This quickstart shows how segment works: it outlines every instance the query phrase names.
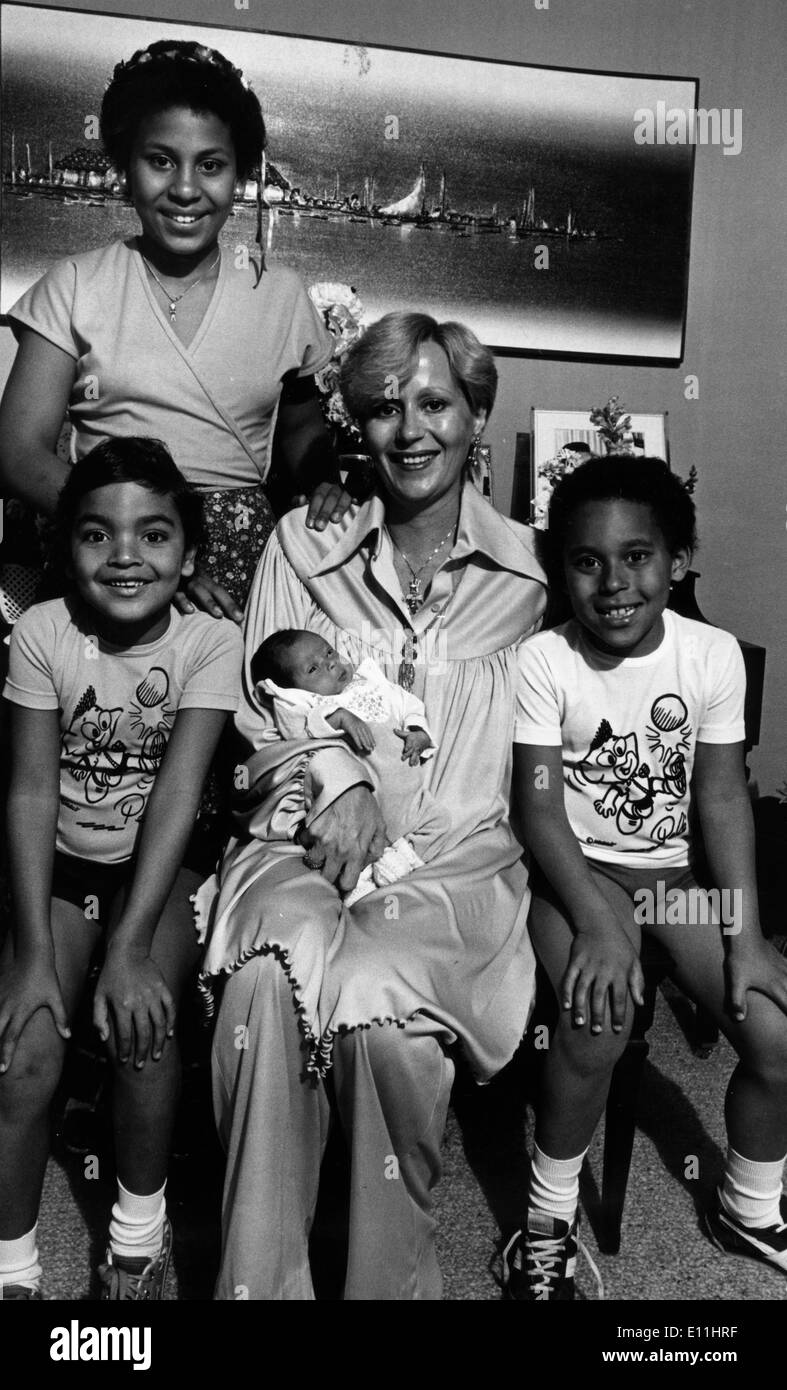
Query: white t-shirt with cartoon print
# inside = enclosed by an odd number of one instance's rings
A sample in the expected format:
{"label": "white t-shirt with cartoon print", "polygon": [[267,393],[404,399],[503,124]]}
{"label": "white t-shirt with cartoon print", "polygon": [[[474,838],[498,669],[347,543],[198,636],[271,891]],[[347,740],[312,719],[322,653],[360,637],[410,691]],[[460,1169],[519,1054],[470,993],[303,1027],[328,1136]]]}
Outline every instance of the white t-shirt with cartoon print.
{"label": "white t-shirt with cartoon print", "polygon": [[731,634],[665,610],[663,640],[655,653],[621,659],[595,650],[575,620],[526,640],[520,648],[514,742],[562,747],[565,800],[569,821],[584,854],[591,859],[637,867],[677,867],[689,863],[691,782],[697,741],[722,744],[741,742],[744,738],[745,670],[739,644]]}
{"label": "white t-shirt with cartoon print", "polygon": [[191,707],[235,711],[239,700],[243,642],[237,624],[199,612],[185,616],[172,609],[167,631],[154,642],[118,649],[94,634],[93,615],[78,600],[68,597],[33,605],[16,624],[11,640],[8,677],[2,695],[11,702],[31,709],[60,711],[60,799],[56,846],[64,854],[105,863],[123,862],[132,855],[142,818],[178,712]]}

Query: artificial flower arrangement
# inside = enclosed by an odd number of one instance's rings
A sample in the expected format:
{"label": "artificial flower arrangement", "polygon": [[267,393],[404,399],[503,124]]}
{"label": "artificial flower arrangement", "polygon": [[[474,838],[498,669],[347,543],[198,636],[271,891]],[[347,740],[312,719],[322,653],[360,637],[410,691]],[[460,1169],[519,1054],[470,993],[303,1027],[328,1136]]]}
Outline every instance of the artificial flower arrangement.
{"label": "artificial flower arrangement", "polygon": [[337,452],[362,452],[360,431],[348,411],[340,391],[339,382],[342,359],[351,346],[361,337],[364,330],[364,306],[354,287],[338,282],[317,282],[308,289],[309,296],[334,340],[333,358],[315,377],[322,397],[322,408],[326,423],[333,434]]}

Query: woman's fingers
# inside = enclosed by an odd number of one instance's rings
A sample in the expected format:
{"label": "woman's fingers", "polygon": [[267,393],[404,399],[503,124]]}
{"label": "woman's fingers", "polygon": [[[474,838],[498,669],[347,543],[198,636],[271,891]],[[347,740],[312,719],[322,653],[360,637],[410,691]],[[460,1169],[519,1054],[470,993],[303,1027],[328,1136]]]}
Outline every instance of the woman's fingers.
{"label": "woman's fingers", "polygon": [[173,603],[177,611],[182,614],[187,615],[193,613],[195,610],[194,606],[189,599],[186,593],[182,590],[178,590],[174,596]]}
{"label": "woman's fingers", "polygon": [[352,498],[341,484],[322,482],[315,490],[310,499],[306,520],[307,527],[322,531],[328,523],[339,521],[352,504]]}
{"label": "woman's fingers", "polygon": [[188,597],[200,609],[217,618],[227,617],[238,624],[242,621],[243,613],[227,590],[207,575],[197,574],[189,581],[186,592]]}

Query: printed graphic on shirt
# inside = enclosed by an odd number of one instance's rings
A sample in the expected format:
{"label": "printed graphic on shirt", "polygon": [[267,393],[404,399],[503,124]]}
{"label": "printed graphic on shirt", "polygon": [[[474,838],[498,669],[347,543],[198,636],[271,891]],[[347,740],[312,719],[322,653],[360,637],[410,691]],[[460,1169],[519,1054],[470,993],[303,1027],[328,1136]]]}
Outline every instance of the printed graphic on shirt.
{"label": "printed graphic on shirt", "polygon": [[[385,723],[389,716],[389,710],[381,691],[373,686],[369,680],[356,674],[341,694],[341,706],[370,723]],[[318,706],[331,703],[336,704],[338,698],[333,695],[318,697],[316,702]]]}
{"label": "printed graphic on shirt", "polygon": [[[685,703],[677,694],[663,694],[652,703],[650,714],[652,723],[646,726],[646,740],[657,764],[655,768],[642,757],[636,732],[616,734],[607,719],[602,720],[585,757],[568,774],[569,785],[582,792],[587,788],[607,788],[592,801],[596,813],[603,819],[613,819],[621,835],[635,835],[642,831],[646,821],[654,821],[643,832],[659,845],[687,830],[687,818],[680,804],[688,791],[684,756],[690,749],[691,728]],[[588,837],[587,843],[605,843]]]}
{"label": "printed graphic on shirt", "polygon": [[[128,709],[101,707],[93,684],[87,687],[77,704],[70,723],[61,736],[64,771],[82,786],[87,805],[99,805],[124,784],[129,790],[111,805],[119,820],[115,827],[103,820],[99,828],[120,830],[131,820],[140,818],[147,802],[147,794],[163,759],[176,710],[168,704],[169,678],[164,668],[152,666],[138,684]],[[92,822],[80,821],[82,826],[90,826]]]}

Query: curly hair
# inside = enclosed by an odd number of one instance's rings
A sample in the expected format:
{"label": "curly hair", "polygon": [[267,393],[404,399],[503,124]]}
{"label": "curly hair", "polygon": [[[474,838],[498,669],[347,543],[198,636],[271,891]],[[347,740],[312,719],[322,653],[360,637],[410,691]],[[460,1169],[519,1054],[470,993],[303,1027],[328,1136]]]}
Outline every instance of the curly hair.
{"label": "curly hair", "polygon": [[116,66],[103,98],[100,119],[101,135],[106,152],[119,171],[127,174],[134,142],[141,124],[152,115],[177,107],[214,114],[229,127],[235,152],[238,178],[248,179],[260,164],[266,136],[259,100],[239,70],[218,51],[192,41],[160,40],[137,52],[127,61]]}
{"label": "curly hair", "polygon": [[56,557],[63,569],[70,558],[71,538],[80,503],[85,496],[102,487],[118,483],[133,482],[159,495],[170,498],[180,518],[187,548],[198,547],[205,541],[203,505],[201,495],[185,478],[176,466],[168,449],[161,441],[148,437],[132,436],[104,440],[74,465],[59,495],[53,522],[53,544]]}
{"label": "curly hair", "polygon": [[550,498],[545,546],[547,566],[553,579],[562,574],[562,562],[567,533],[573,515],[584,503],[611,500],[624,500],[648,506],[671,554],[684,549],[694,550],[696,543],[696,513],[693,501],[680,477],[672,471],[664,460],[655,457],[631,458],[623,455],[594,456],[559,480]]}
{"label": "curly hair", "polygon": [[413,374],[418,350],[425,341],[435,342],[446,353],[452,376],[474,414],[483,408],[489,415],[494,404],[498,379],[493,355],[466,325],[453,321],[440,323],[426,314],[406,310],[388,313],[371,325],[345,356],[341,371],[341,391],[349,412],[360,422],[367,420],[384,395],[386,382],[395,379],[399,385],[405,384]]}

